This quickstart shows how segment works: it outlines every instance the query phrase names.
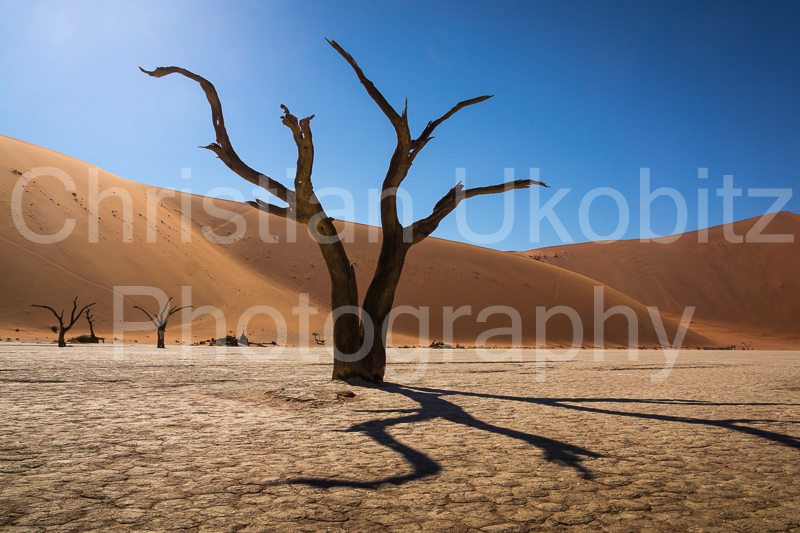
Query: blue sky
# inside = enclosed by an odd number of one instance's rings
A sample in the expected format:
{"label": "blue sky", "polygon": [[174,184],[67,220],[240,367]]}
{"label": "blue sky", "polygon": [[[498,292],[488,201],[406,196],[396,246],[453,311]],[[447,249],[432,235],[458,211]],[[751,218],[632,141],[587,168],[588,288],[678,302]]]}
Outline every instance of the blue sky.
{"label": "blue sky", "polygon": [[[137,69],[179,65],[212,80],[220,93],[230,136],[241,157],[254,168],[280,180],[297,159],[290,133],[279,121],[281,103],[298,116],[317,115],[312,122],[316,152],[314,179],[317,190],[337,186],[353,196],[356,222],[376,221],[377,206],[369,204],[369,189],[378,190],[394,146],[394,131],[343,60],[323,39],[337,39],[398,110],[407,96],[411,126],[416,133],[459,101],[487,93],[495,98],[464,110],[442,125],[415,163],[404,185],[413,199],[411,218],[426,217],[435,202],[463,175],[469,187],[528,177],[533,167],[552,189],[512,192],[513,206],[501,196],[473,198],[458,208],[467,216],[451,215],[434,235],[504,249],[527,249],[606,236],[629,238],[652,235],[640,225],[641,168],[649,168],[650,191],[667,186],[686,201],[686,231],[703,225],[697,190],[708,190],[708,225],[723,222],[722,176],[730,174],[743,195],[732,199],[734,220],[764,214],[779,195],[786,199],[800,175],[800,4],[793,2],[378,2],[168,2],[0,2],[4,17],[0,46],[0,133],[63,152],[137,182],[207,194],[220,186],[238,189],[245,200],[253,197],[253,187],[230,172],[210,152],[196,148],[214,141],[208,106],[198,85],[178,76],[153,80]],[[683,226],[674,201],[663,195],[650,198],[650,231],[663,235]],[[550,218],[537,220],[537,206],[558,199],[550,213],[564,229],[554,228]],[[333,194],[322,201],[336,217],[346,202]],[[629,224],[620,225],[620,201],[629,213]],[[781,209],[799,212],[794,195]],[[191,180],[181,179],[181,168],[191,168]],[[698,179],[698,168],[708,169],[706,179]]]}

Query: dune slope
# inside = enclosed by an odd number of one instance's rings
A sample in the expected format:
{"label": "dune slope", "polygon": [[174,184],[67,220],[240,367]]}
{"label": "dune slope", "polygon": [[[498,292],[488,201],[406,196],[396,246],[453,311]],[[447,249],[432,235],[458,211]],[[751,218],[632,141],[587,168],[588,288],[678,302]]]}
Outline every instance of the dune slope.
{"label": "dune slope", "polygon": [[[312,332],[322,332],[329,309],[330,282],[320,252],[303,227],[289,227],[284,219],[269,217],[244,204],[163,190],[129,181],[62,154],[7,137],[0,137],[0,252],[3,258],[0,280],[0,332],[4,339],[51,340],[54,317],[46,310],[29,307],[34,303],[69,308],[75,295],[81,304],[95,301],[98,336],[114,337],[114,320],[128,322],[146,320],[133,304],[155,310],[158,304],[148,292],[174,296],[173,304],[194,306],[193,316],[175,315],[167,331],[167,343],[177,343],[182,326],[191,341],[246,331],[253,341],[304,344]],[[426,344],[435,339],[466,345],[568,346],[575,340],[586,347],[595,345],[595,287],[602,287],[605,309],[618,305],[630,309],[637,346],[661,346],[649,310],[636,296],[573,271],[525,257],[431,238],[411,250],[395,302],[399,316],[393,326],[392,344]],[[380,232],[376,229],[352,224],[342,225],[348,254],[356,269],[361,295],[366,290],[378,255]],[[630,337],[627,319],[617,314],[604,321],[604,346],[628,346]],[[719,342],[693,330],[686,335],[684,346],[718,346]],[[126,341],[153,342],[154,330],[117,332]],[[680,316],[661,316],[669,340],[674,339]],[[306,294],[313,309],[298,313],[300,294]],[[555,314],[545,321],[542,316],[560,305],[574,316]],[[69,335],[89,332],[85,321],[80,321]],[[63,240],[50,237],[71,224],[75,224]],[[285,324],[286,340],[279,337],[277,324]],[[231,242],[220,244],[208,232]],[[543,327],[537,338],[537,312]],[[20,184],[35,175],[23,189]]]}
{"label": "dune slope", "polygon": [[[800,320],[800,276],[797,269],[800,264],[800,214],[780,212],[702,231],[689,232],[666,240],[671,242],[629,240],[604,243],[587,243],[550,247],[517,254],[584,275],[615,289],[646,305],[657,306],[672,316],[680,314],[685,306],[695,306],[695,329],[725,344],[743,343],[757,348],[800,347],[800,331],[796,328]],[[794,242],[758,242],[765,240],[790,240]]]}

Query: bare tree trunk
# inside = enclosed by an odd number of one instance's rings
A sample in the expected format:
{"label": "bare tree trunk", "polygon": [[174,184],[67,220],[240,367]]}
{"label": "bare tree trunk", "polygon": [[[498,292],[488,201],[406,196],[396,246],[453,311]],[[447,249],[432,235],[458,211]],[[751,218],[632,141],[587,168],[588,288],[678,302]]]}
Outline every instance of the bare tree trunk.
{"label": "bare tree trunk", "polygon": [[66,347],[67,345],[65,339],[65,335],[67,331],[68,330],[63,327],[59,327],[58,342],[58,346],[61,347]]}
{"label": "bare tree trunk", "polygon": [[402,233],[393,235],[384,236],[381,251],[375,273],[365,295],[363,306],[364,312],[371,322],[373,334],[372,343],[366,356],[365,361],[372,381],[379,383],[384,381],[386,361],[386,331],[384,324],[390,313],[393,305],[396,289],[400,280],[408,248],[402,241]]}
{"label": "bare tree trunk", "polygon": [[165,331],[166,327],[164,325],[163,327],[159,327],[157,331],[157,348],[165,348]]}
{"label": "bare tree trunk", "polygon": [[[360,315],[352,312],[343,312],[338,316],[334,316],[333,331],[334,357],[332,379],[346,380],[353,378],[364,378],[368,373],[363,357],[359,356],[363,340]],[[343,311],[359,309],[358,302],[358,288],[354,270],[348,259],[340,239],[333,242],[319,242],[319,246],[326,263],[331,281],[331,309]]]}

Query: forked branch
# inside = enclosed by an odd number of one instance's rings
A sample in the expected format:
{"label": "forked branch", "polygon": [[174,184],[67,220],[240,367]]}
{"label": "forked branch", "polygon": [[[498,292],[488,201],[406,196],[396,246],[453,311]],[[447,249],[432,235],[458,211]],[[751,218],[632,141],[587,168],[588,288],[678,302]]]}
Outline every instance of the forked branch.
{"label": "forked branch", "polygon": [[412,237],[411,245],[419,243],[430,235],[438,226],[440,222],[454,210],[462,200],[482,195],[502,193],[516,189],[526,189],[533,185],[549,188],[545,183],[528,179],[523,179],[496,185],[465,189],[461,181],[437,202],[429,216],[416,222],[410,226]]}
{"label": "forked branch", "polygon": [[212,151],[234,172],[249,182],[264,188],[291,206],[294,202],[292,191],[280,183],[246,165],[234,150],[225,127],[221,103],[214,85],[201,76],[182,68],[174,66],[170,67],[160,67],[150,71],[140,68],[141,71],[153,77],[159,78],[170,74],[177,73],[195,81],[201,86],[205,93],[212,112],[212,120],[216,135],[216,142],[203,147]]}
{"label": "forked branch", "polygon": [[[315,117],[312,115],[300,120],[290,112],[286,105],[280,105],[285,114],[281,117],[283,123],[292,131],[293,137],[298,150],[298,156],[294,183],[295,193],[299,198],[298,211],[305,211],[313,193],[313,186],[311,180],[311,176],[313,168],[314,151],[310,121]],[[313,216],[313,211],[307,218]]]}
{"label": "forked branch", "polygon": [[494,95],[486,95],[459,102],[444,115],[433,121],[429,121],[425,128],[418,138],[412,141],[410,137],[407,115],[407,100],[402,115],[398,114],[382,94],[365,75],[352,56],[343,49],[339,44],[334,41],[326,39],[331,45],[351,66],[369,95],[389,119],[396,131],[399,142],[409,144],[407,150],[411,160],[430,139],[433,132],[438,126],[460,110],[468,106],[482,102],[492,97]]}
{"label": "forked branch", "polygon": [[170,303],[173,297],[170,297],[164,307],[158,315],[151,315],[148,311],[137,305],[132,306],[143,312],[153,323],[158,328],[165,327],[170,317],[182,309],[193,308],[193,306],[184,306],[180,307],[176,306],[170,308]]}
{"label": "forked branch", "polygon": [[492,95],[485,95],[460,102],[444,115],[438,119],[432,121],[427,124],[421,135],[417,138],[416,142],[426,142],[432,138],[431,135],[435,129],[435,128],[455,114],[455,113],[464,108],[484,101],[494,96]]}
{"label": "forked branch", "polygon": [[[428,123],[418,138],[412,140],[409,129],[407,111],[407,100],[402,114],[398,114],[372,82],[367,78],[352,56],[334,41],[326,39],[331,45],[351,66],[369,95],[389,119],[396,131],[398,142],[383,184],[384,199],[382,203],[385,207],[387,216],[382,216],[385,233],[399,226],[395,214],[395,198],[396,190],[405,178],[412,163],[421,150],[432,138],[432,134],[435,129],[461,109],[488,100],[492,95],[485,95],[460,102],[439,118]],[[387,224],[394,227],[389,228]]]}
{"label": "forked branch", "polygon": [[33,304],[30,306],[49,309],[55,316],[57,318],[62,329],[69,330],[83,313],[96,303],[96,302],[83,306],[78,312],[77,305],[77,295],[73,301],[73,307],[68,324],[65,324],[64,315],[65,310],[62,309],[60,314],[51,307],[46,305]]}

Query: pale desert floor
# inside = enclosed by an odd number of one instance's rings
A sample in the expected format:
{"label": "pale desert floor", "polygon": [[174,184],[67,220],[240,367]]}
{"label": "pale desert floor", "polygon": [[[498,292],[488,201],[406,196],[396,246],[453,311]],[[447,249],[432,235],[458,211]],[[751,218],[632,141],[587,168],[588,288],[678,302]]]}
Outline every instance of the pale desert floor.
{"label": "pale desert floor", "polygon": [[[107,345],[58,349],[52,346],[4,344],[0,346],[0,530],[7,531],[529,531],[800,531],[800,352],[681,352],[670,375],[663,382],[650,382],[665,362],[661,351],[639,351],[639,361],[629,361],[625,351],[608,351],[600,362],[585,350],[575,359],[536,367],[535,352],[493,353],[494,362],[473,351],[455,351],[452,362],[443,362],[449,353],[436,351],[427,365],[393,364],[392,387],[366,388],[328,381],[328,357],[301,357],[297,348],[276,356],[261,348],[247,355],[234,349],[126,347],[120,352]],[[337,393],[354,391],[354,399]]]}

